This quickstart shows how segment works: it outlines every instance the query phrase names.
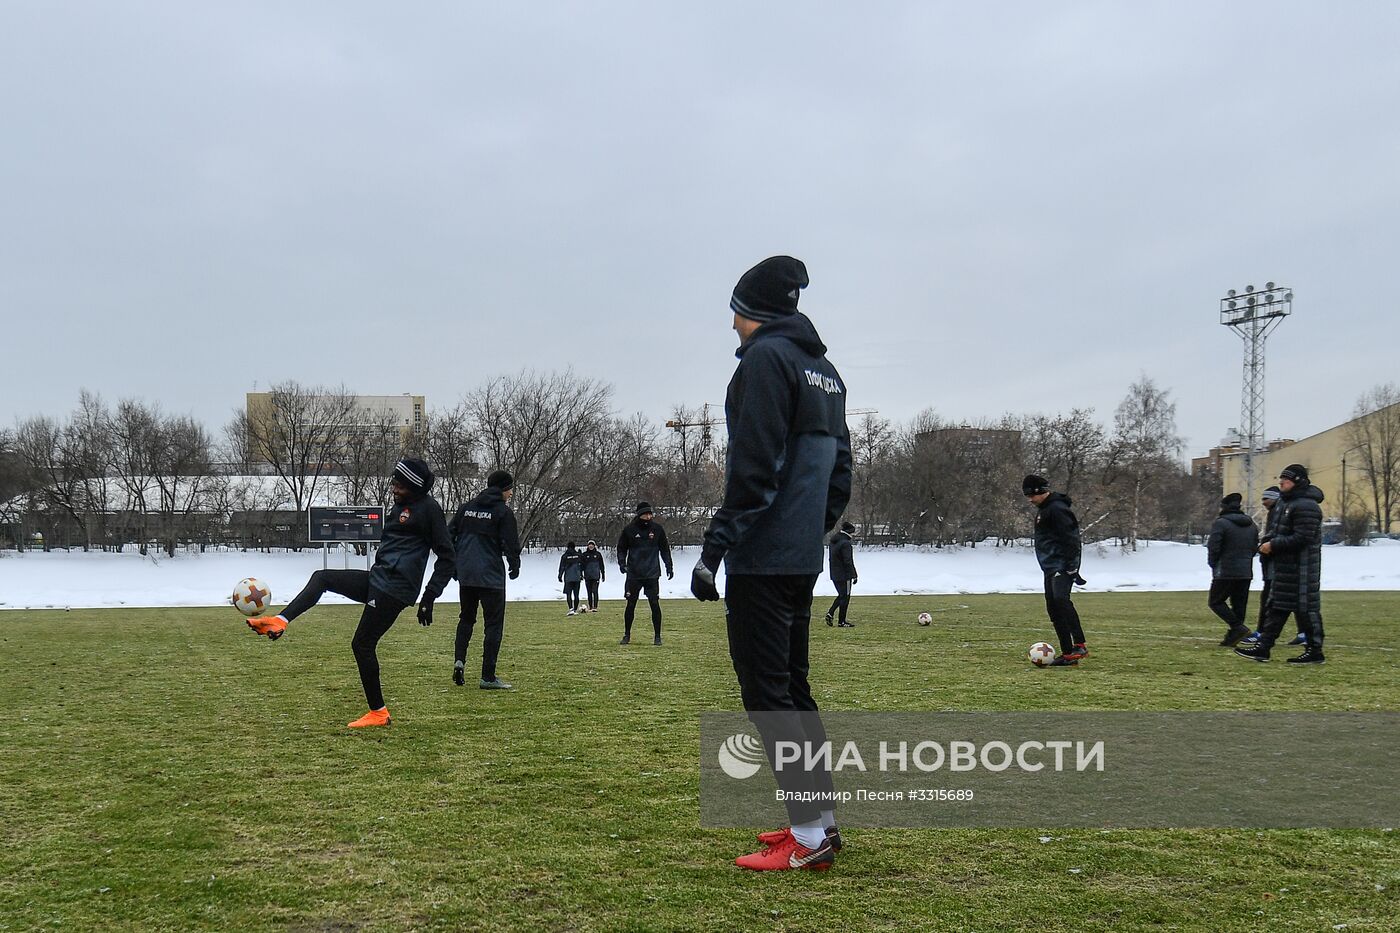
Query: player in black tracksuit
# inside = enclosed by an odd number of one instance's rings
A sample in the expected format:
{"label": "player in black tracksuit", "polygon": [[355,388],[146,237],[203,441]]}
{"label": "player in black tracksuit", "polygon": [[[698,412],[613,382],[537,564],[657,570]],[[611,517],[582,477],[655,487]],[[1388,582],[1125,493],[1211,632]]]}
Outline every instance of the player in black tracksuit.
{"label": "player in black tracksuit", "polygon": [[[725,408],[729,439],[723,505],[712,518],[690,583],[693,594],[702,601],[719,599],[714,577],[722,560],[726,569],[725,598],[729,647],[744,706],[757,727],[772,765],[779,740],[819,745],[827,740],[809,682],[809,638],[814,585],[823,568],[824,539],[834,528],[850,497],[852,467],[843,380],[825,355],[826,348],[809,319],[797,311],[798,292],[808,283],[804,265],[791,257],[773,257],[744,273],[733,294],[734,328],[740,335],[739,363],[727,389]],[[829,795],[834,795],[829,771],[787,768],[774,772],[786,795],[790,829],[761,837],[770,847],[736,860],[741,867],[762,870],[829,868],[840,845]]]}
{"label": "player in black tracksuit", "polygon": [[515,516],[508,503],[513,494],[513,479],[508,472],[498,470],[489,475],[487,488],[457,510],[448,526],[453,545],[453,553],[445,558],[440,556],[424,593],[424,603],[429,624],[431,620],[433,602],[441,595],[449,579],[455,576],[459,583],[460,613],[455,642],[453,682],[461,687],[465,681],[465,659],[480,607],[485,622],[480,685],[481,689],[509,689],[510,685],[497,678],[496,665],[503,634],[507,580],[519,577],[521,548]]}
{"label": "player in black tracksuit", "polygon": [[829,564],[830,576],[838,595],[825,615],[825,621],[828,626],[833,625],[833,620],[839,616],[839,627],[855,627],[846,620],[853,585],[859,581],[853,558],[853,536],[856,526],[846,521],[838,532],[832,539],[829,549]]}
{"label": "player in black tracksuit", "polygon": [[1220,645],[1232,648],[1251,633],[1245,621],[1255,554],[1259,543],[1258,529],[1253,520],[1242,512],[1242,496],[1238,493],[1231,493],[1222,499],[1220,513],[1213,526],[1207,542],[1207,560],[1213,574],[1207,606],[1228,625],[1228,629]]}
{"label": "player in black tracksuit", "polygon": [[569,541],[564,552],[561,556],[558,569],[558,579],[562,584],[568,608],[567,615],[575,615],[579,610],[579,594],[583,575],[582,556],[573,541]]}
{"label": "player in black tracksuit", "polygon": [[602,552],[598,549],[595,541],[589,540],[582,556],[582,567],[584,580],[587,590],[587,604],[585,611],[596,613],[598,608],[600,582],[605,581],[606,577],[605,560]]}
{"label": "player in black tracksuit", "polygon": [[650,504],[644,501],[637,504],[637,517],[621,530],[617,547],[617,561],[625,579],[624,594],[627,601],[624,614],[625,632],[620,644],[629,644],[636,605],[641,594],[645,593],[650,606],[654,635],[653,645],[661,645],[661,631],[662,617],[659,601],[659,579],[662,565],[664,561],[667,578],[673,578],[672,557],[664,528],[654,520],[654,513]]}
{"label": "player in black tracksuit", "polygon": [[333,592],[366,605],[351,643],[370,712],[348,725],[355,727],[389,725],[390,719],[381,689],[376,645],[403,610],[417,599],[430,551],[438,555],[439,561],[451,555],[452,549],[444,514],[438,503],[428,493],[435,479],[427,464],[417,459],[403,459],[396,465],[391,478],[391,488],[395,503],[386,518],[382,538],[372,570],[325,570],[314,572],[306,586],[278,616],[248,620],[254,631],[271,639],[280,638],[289,623],[314,606],[325,592]]}
{"label": "player in black tracksuit", "polygon": [[1032,474],[1023,479],[1023,494],[1038,507],[1035,522],[1035,546],[1037,559],[1044,575],[1044,589],[1047,611],[1060,642],[1061,653],[1050,662],[1048,666],[1073,666],[1089,654],[1079,616],[1071,598],[1073,585],[1085,583],[1079,574],[1082,551],[1079,523],[1071,508],[1071,499],[1064,494],[1051,492],[1046,478]]}

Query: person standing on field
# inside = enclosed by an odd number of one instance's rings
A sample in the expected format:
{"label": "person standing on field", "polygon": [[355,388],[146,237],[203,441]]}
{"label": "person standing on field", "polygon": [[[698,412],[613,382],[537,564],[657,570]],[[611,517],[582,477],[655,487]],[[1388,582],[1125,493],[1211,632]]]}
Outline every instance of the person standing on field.
{"label": "person standing on field", "polygon": [[598,548],[594,540],[588,540],[582,559],[583,576],[587,591],[587,605],[583,611],[594,613],[598,612],[599,592],[600,583],[606,580],[606,563],[602,553]]}
{"label": "person standing on field", "polygon": [[465,684],[465,658],[474,630],[479,606],[484,618],[485,631],[482,649],[480,689],[508,690],[512,686],[498,678],[496,668],[504,628],[507,578],[514,580],[519,576],[521,548],[515,516],[509,504],[513,494],[513,477],[503,469],[489,474],[487,487],[473,499],[459,507],[448,527],[453,543],[453,553],[446,558],[439,556],[420,607],[420,619],[425,614],[430,625],[434,601],[440,596],[449,580],[455,576],[459,584],[460,612],[455,642],[453,681],[458,687]]}
{"label": "person standing on field", "polygon": [[853,536],[856,527],[849,522],[843,522],[839,531],[832,539],[829,549],[829,563],[830,577],[837,591],[836,598],[825,615],[825,621],[828,626],[832,626],[839,613],[838,627],[854,627],[853,623],[846,621],[853,585],[859,581],[853,558]]}
{"label": "person standing on field", "polygon": [[1221,500],[1221,511],[1213,526],[1207,542],[1207,563],[1213,573],[1207,606],[1227,624],[1227,631],[1220,645],[1226,647],[1235,647],[1252,631],[1246,623],[1250,584],[1252,580],[1254,559],[1259,543],[1258,529],[1253,520],[1242,512],[1242,496],[1238,493],[1230,493]]}
{"label": "person standing on field", "polygon": [[[389,480],[394,504],[386,516],[382,538],[371,570],[323,570],[314,572],[303,590],[276,616],[247,619],[247,624],[257,634],[276,641],[284,634],[289,623],[317,604],[324,592],[333,592],[365,605],[351,643],[369,709],[363,716],[347,725],[351,728],[387,726],[392,722],[382,691],[376,646],[402,611],[417,599],[430,552],[437,554],[439,563],[453,554],[446,520],[439,504],[428,494],[435,479],[425,461],[408,458],[398,461]],[[431,599],[424,593],[424,602],[429,612],[427,624],[431,623]]]}
{"label": "person standing on field", "polygon": [[[1272,589],[1273,571],[1273,558],[1262,551],[1259,555],[1261,578],[1263,582],[1256,628],[1242,643],[1249,645],[1257,644],[1266,618]],[[1281,513],[1277,506],[1281,497],[1281,489],[1277,486],[1270,486],[1262,493],[1262,503],[1266,511],[1265,525],[1260,541],[1261,545],[1272,539],[1278,517]],[[1290,646],[1307,645],[1307,636],[1304,630],[1304,619],[1295,614],[1297,633]]]}
{"label": "person standing on field", "polygon": [[1291,664],[1324,664],[1326,659],[1323,651],[1324,635],[1320,601],[1322,517],[1321,503],[1325,497],[1321,489],[1311,484],[1307,468],[1300,464],[1290,464],[1279,475],[1281,495],[1271,535],[1259,547],[1259,554],[1272,558],[1273,572],[1266,617],[1257,643],[1248,647],[1236,647],[1235,654],[1261,663],[1270,660],[1271,650],[1290,614],[1295,616],[1306,637],[1306,647],[1301,655],[1286,659]]}
{"label": "person standing on field", "polygon": [[1035,547],[1037,559],[1044,575],[1044,589],[1047,611],[1060,643],[1061,653],[1049,662],[1046,666],[1074,666],[1089,654],[1079,616],[1071,598],[1073,586],[1085,584],[1079,573],[1082,551],[1079,523],[1071,508],[1072,500],[1066,495],[1051,491],[1048,481],[1042,476],[1031,474],[1023,479],[1023,493],[1037,508],[1035,523]]}
{"label": "person standing on field", "polygon": [[564,552],[561,556],[558,569],[558,580],[562,583],[568,609],[565,615],[572,616],[578,613],[580,588],[583,576],[582,557],[574,541],[569,541]]}
{"label": "person standing on field", "polygon": [[619,644],[629,644],[636,606],[640,596],[645,593],[650,606],[654,637],[653,645],[661,646],[662,615],[659,600],[659,580],[663,561],[668,581],[674,577],[672,557],[664,528],[654,520],[654,511],[647,501],[637,503],[637,517],[622,530],[617,547],[617,561],[625,579],[626,608],[624,614],[625,633]]}
{"label": "person standing on field", "polygon": [[[809,681],[809,639],[814,586],[823,568],[823,543],[848,505],[853,465],[845,413],[846,388],[812,322],[797,310],[799,293],[809,283],[805,265],[792,257],[780,256],[765,260],[742,275],[732,295],[733,329],[739,334],[738,364],[727,389],[725,408],[729,440],[723,504],[710,521],[691,580],[691,591],[700,601],[720,599],[714,578],[722,561],[726,569],[725,599],[729,648],[744,708],[759,731],[770,765],[775,765],[779,741],[817,750],[827,739]],[[758,836],[764,849],[735,859],[738,866],[753,870],[828,869],[842,845],[834,814],[835,793],[827,766],[774,769],[784,794],[790,826]]]}

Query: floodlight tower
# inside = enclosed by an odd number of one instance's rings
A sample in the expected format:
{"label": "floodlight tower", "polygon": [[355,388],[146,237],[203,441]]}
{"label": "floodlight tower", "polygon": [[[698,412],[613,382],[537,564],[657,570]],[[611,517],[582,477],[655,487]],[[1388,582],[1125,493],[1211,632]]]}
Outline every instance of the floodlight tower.
{"label": "floodlight tower", "polygon": [[1265,351],[1267,337],[1291,312],[1292,290],[1268,281],[1262,291],[1257,291],[1253,285],[1247,285],[1242,294],[1231,288],[1220,301],[1220,323],[1231,328],[1244,342],[1243,380],[1241,406],[1241,431],[1245,436],[1245,475],[1247,508],[1253,510],[1256,506],[1254,466],[1254,454],[1267,446],[1265,431]]}

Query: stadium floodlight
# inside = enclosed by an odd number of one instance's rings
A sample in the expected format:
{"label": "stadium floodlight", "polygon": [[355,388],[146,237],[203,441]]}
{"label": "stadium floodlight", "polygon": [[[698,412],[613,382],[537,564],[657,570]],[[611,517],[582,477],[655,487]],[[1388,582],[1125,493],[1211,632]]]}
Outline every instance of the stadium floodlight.
{"label": "stadium floodlight", "polygon": [[1247,508],[1256,509],[1258,500],[1255,494],[1254,454],[1265,449],[1265,349],[1267,337],[1292,311],[1293,290],[1269,280],[1262,291],[1257,292],[1252,284],[1245,286],[1243,297],[1231,288],[1219,302],[1220,324],[1230,327],[1244,342],[1244,357],[1240,431],[1244,438],[1246,499]]}

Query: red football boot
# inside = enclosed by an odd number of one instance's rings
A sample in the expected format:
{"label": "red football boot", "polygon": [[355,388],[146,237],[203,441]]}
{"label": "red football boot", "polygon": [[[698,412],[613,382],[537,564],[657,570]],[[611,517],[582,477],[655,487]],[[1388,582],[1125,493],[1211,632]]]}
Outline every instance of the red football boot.
{"label": "red football boot", "polygon": [[834,864],[835,854],[829,839],[823,841],[819,847],[810,849],[803,846],[789,833],[787,838],[758,852],[736,858],[735,864],[740,867],[758,871],[770,871],[800,869],[822,871],[829,869]]}
{"label": "red football boot", "polygon": [[[770,847],[778,844],[791,837],[790,827],[779,830],[759,833],[756,838],[761,844]],[[834,852],[839,852],[843,847],[843,841],[837,828],[833,826],[825,829],[826,837]]]}

